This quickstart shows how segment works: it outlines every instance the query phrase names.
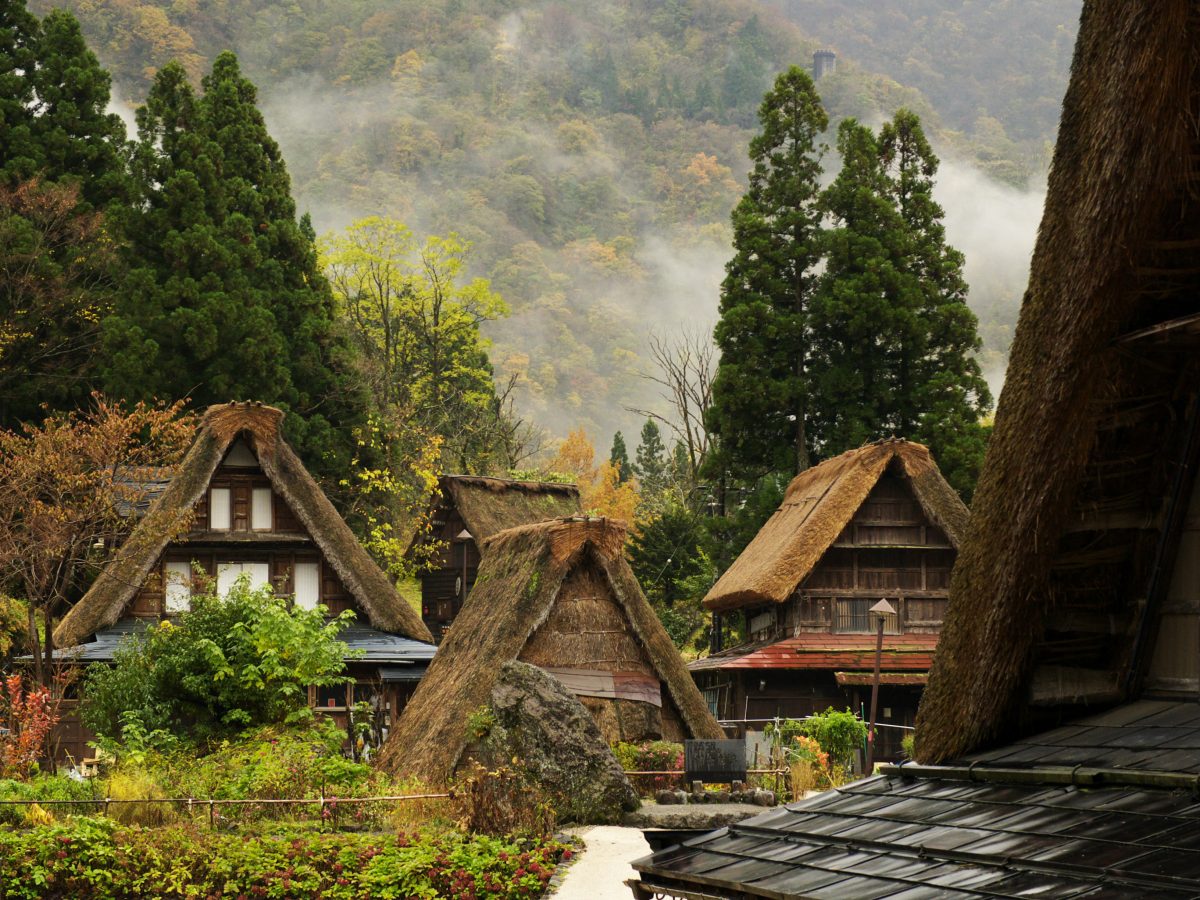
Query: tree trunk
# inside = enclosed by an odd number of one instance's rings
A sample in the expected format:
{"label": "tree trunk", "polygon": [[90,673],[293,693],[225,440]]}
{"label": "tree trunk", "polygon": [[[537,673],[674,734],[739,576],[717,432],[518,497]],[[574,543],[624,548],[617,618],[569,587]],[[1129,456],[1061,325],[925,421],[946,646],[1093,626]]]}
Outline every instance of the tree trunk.
{"label": "tree trunk", "polygon": [[33,605],[28,604],[28,637],[31,651],[34,662],[35,676],[39,684],[45,684],[40,647],[37,631],[35,612]]}

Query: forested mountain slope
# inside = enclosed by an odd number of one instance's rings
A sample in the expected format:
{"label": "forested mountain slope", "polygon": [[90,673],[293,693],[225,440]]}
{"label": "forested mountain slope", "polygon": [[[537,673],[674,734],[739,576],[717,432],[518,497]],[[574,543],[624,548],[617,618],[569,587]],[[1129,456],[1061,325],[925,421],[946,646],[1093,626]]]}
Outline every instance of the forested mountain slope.
{"label": "forested mountain slope", "polygon": [[843,0],[767,0],[805,30],[870,70],[880,72],[920,91],[937,110],[945,127],[963,133],[966,144],[988,172],[1008,180],[1024,180],[1046,165],[1056,130],[1078,24],[1081,0],[875,0],[869,4]]}
{"label": "forested mountain slope", "polygon": [[[216,0],[67,0],[125,100],[140,101],[156,68],[175,57],[196,77],[220,49],[233,48],[260,89],[268,124],[284,150],[300,209],[311,211],[322,232],[373,212],[397,216],[418,231],[457,232],[474,244],[473,264],[507,299],[512,317],[491,327],[496,374],[521,379],[520,411],[557,430],[581,424],[605,440],[613,427],[631,428],[622,404],[643,402],[648,387],[638,377],[648,333],[711,327],[722,266],[729,255],[728,212],[744,188],[746,148],[758,103],[775,73],[828,42],[843,52],[838,71],[818,86],[834,121],[848,115],[877,119],[903,105],[915,108],[946,150],[973,155],[1005,178],[1039,167],[1036,148],[1051,139],[1061,90],[1060,29],[1073,30],[1078,2],[1035,2],[1038,40],[1025,46],[1040,95],[1030,106],[1026,81],[1006,75],[1022,64],[1016,51],[999,72],[988,70],[1002,47],[984,52],[996,39],[973,5],[945,0],[883,4],[887,17],[845,0],[792,0],[786,11],[746,0],[600,0],[590,3],[441,0]],[[1024,278],[1020,271],[978,295],[993,349],[1002,351],[1007,318]],[[959,36],[951,48],[908,9],[915,6]],[[938,46],[957,68],[945,68],[927,47]],[[892,79],[891,74],[921,86],[936,102]],[[997,99],[983,102],[994,81]]]}

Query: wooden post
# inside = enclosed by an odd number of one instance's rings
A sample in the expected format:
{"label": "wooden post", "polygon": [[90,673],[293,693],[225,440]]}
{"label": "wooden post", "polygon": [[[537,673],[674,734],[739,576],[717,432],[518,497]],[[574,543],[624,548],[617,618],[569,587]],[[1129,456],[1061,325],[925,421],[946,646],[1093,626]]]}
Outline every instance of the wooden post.
{"label": "wooden post", "polygon": [[873,772],[875,748],[878,696],[880,683],[882,649],[886,616],[895,613],[894,609],[884,598],[877,603],[869,611],[877,617],[877,638],[871,697],[869,725],[867,740],[866,770],[863,774],[869,777]]}

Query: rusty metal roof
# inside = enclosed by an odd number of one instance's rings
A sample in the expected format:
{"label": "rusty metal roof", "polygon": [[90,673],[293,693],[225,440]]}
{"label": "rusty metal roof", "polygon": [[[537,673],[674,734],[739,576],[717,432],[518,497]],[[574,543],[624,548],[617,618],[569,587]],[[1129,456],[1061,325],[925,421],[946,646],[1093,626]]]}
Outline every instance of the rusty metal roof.
{"label": "rusty metal roof", "polygon": [[[692,662],[688,667],[692,672],[719,669],[752,669],[827,670],[872,669],[874,665],[876,638],[873,634],[848,634],[806,633],[777,642],[738,648]],[[890,671],[902,670],[928,672],[938,638],[937,634],[911,634],[896,636],[885,636],[880,667]]]}

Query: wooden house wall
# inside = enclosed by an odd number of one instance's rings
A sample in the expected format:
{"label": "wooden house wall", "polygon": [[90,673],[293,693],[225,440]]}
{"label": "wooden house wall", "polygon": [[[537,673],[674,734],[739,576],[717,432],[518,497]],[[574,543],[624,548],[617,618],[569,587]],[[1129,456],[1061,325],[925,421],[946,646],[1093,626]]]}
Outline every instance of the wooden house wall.
{"label": "wooden house wall", "polygon": [[[638,640],[623,609],[613,596],[605,576],[595,566],[578,566],[564,581],[549,615],[534,633],[519,655],[521,661],[545,668],[571,668],[617,673],[635,673],[657,679],[658,675],[647,653]],[[665,685],[659,682],[662,707],[637,700],[579,697],[595,718],[606,741],[638,741],[661,738],[675,732],[682,733],[682,720]]]}
{"label": "wooden house wall", "polygon": [[[451,506],[436,509],[429,539],[437,542],[437,549],[430,559],[431,568],[420,576],[421,586],[422,618],[438,643],[460,610],[463,602],[473,587],[481,557],[476,541],[457,541],[455,537],[467,527],[457,509]],[[460,591],[455,591],[464,570],[464,552],[466,553],[465,568],[466,572],[465,587]]]}
{"label": "wooden house wall", "polygon": [[1173,570],[1162,611],[1156,644],[1146,682],[1146,689],[1161,691],[1179,691],[1193,694],[1200,690],[1200,477],[1193,485],[1187,512],[1184,518]]}
{"label": "wooden house wall", "polygon": [[[889,473],[883,476],[835,542],[783,608],[769,606],[747,611],[748,636],[753,640],[778,639],[805,632],[824,633],[862,631],[847,622],[861,622],[865,608],[884,597],[898,607],[898,619],[887,626],[888,633],[937,633],[944,617],[955,552],[945,533],[924,514],[905,477]],[[856,615],[848,619],[847,603],[841,605],[843,615],[839,618],[839,601],[856,601]]]}
{"label": "wooden house wall", "polygon": [[[696,673],[698,686],[705,697],[718,720],[727,723],[726,730],[743,736],[747,731],[761,731],[768,722],[778,717],[796,719],[823,712],[830,708],[860,712],[866,717],[870,696],[870,687],[844,687],[837,684],[832,671],[780,670],[756,670],[750,671],[728,670]],[[922,687],[881,685],[877,721],[892,726],[914,726]],[[897,760],[902,756],[901,741],[908,732],[898,727],[878,728],[877,761]]]}

